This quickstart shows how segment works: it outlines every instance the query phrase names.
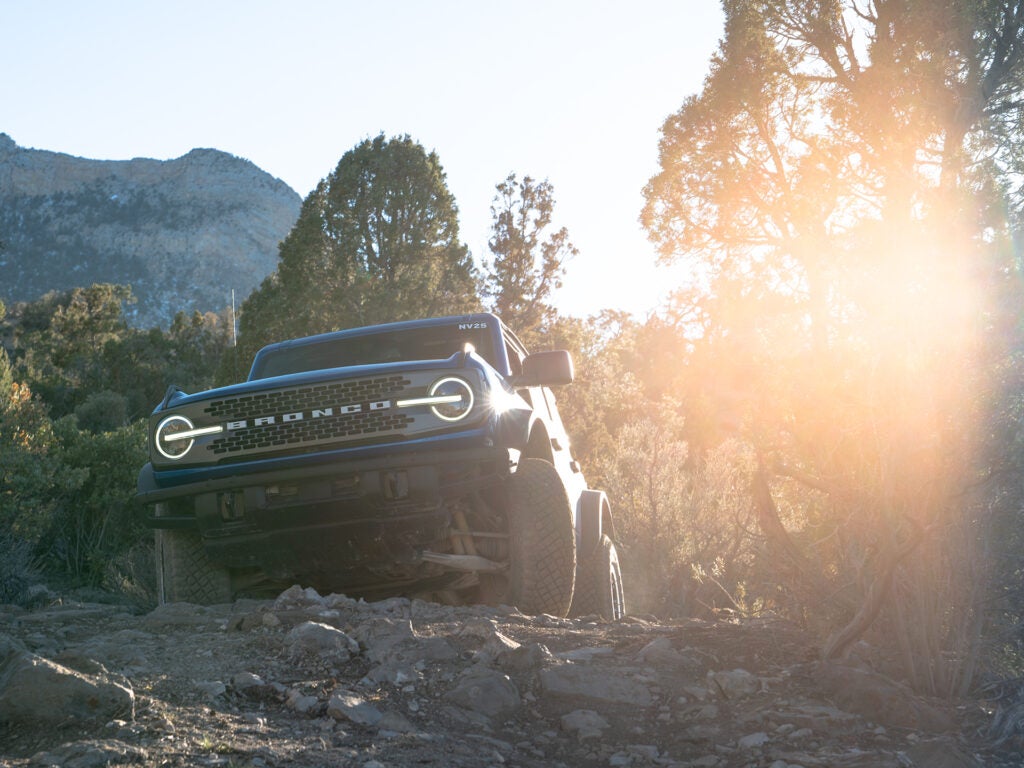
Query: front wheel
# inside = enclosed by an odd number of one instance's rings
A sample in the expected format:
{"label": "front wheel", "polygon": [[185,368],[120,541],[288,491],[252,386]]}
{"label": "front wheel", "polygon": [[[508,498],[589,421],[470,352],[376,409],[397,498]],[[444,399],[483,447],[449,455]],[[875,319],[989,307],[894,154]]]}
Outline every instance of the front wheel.
{"label": "front wheel", "polygon": [[175,530],[156,529],[155,534],[155,554],[157,577],[157,598],[159,604],[185,602],[208,605],[231,602],[233,595],[231,574],[228,568],[215,564],[206,553],[199,532],[190,530]]}
{"label": "front wheel", "polygon": [[572,616],[599,615],[606,620],[615,621],[622,619],[626,613],[625,600],[621,570],[615,545],[607,535],[603,535],[595,552],[580,560],[575,593],[571,611]]}
{"label": "front wheel", "polygon": [[510,538],[509,600],[524,613],[567,616],[572,601],[576,563],[576,548],[572,509],[563,482],[552,464],[541,459],[530,458],[521,460],[516,472],[508,479],[508,522]]}

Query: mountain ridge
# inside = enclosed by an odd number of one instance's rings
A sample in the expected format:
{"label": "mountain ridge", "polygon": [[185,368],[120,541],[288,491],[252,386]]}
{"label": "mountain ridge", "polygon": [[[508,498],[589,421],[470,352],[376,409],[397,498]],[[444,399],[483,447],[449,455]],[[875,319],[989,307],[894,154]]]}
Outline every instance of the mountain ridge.
{"label": "mountain ridge", "polygon": [[277,267],[277,247],[296,221],[302,199],[292,188],[247,160],[216,149],[196,148],[176,159],[94,160],[48,150],[21,148],[8,134],[0,134],[0,239],[6,246],[0,254],[0,299],[10,303],[33,300],[48,292],[103,282],[130,284],[138,302],[125,310],[134,326],[168,325],[177,310],[215,311],[229,305],[231,288],[242,299]]}

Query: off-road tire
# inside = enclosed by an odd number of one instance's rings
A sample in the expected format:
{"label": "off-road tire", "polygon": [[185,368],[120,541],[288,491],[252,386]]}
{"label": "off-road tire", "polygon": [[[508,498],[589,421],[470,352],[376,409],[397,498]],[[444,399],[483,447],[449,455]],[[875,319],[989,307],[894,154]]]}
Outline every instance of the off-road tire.
{"label": "off-road tire", "polygon": [[572,509],[564,485],[553,465],[541,459],[529,458],[521,460],[516,472],[509,478],[507,491],[510,559],[508,600],[525,613],[566,616],[571,606],[576,568],[576,548]]}
{"label": "off-road tire", "polygon": [[572,607],[570,612],[572,616],[598,615],[609,621],[616,621],[622,619],[626,613],[622,576],[617,551],[613,542],[607,535],[603,535],[596,551],[580,559]]}
{"label": "off-road tire", "polygon": [[231,602],[233,595],[230,569],[213,564],[205,551],[199,533],[191,530],[171,530],[157,529],[155,533],[157,585],[158,604],[182,602],[209,605]]}

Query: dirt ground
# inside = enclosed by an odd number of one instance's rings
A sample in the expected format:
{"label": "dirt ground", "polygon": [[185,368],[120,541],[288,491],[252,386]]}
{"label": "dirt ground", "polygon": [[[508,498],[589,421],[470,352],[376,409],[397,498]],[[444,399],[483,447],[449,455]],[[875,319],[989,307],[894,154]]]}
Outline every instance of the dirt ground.
{"label": "dirt ground", "polygon": [[984,736],[991,715],[981,703],[929,701],[862,665],[821,665],[815,646],[797,627],[777,619],[661,622],[635,616],[618,623],[524,615],[511,608],[451,607],[401,599],[369,603],[292,588],[274,600],[245,600],[222,606],[171,605],[149,610],[116,603],[58,600],[32,610],[0,605],[0,764],[7,766],[230,766],[258,768],[289,766],[671,766],[794,768],[798,766],[973,768],[1024,764],[1014,745],[989,745]]}

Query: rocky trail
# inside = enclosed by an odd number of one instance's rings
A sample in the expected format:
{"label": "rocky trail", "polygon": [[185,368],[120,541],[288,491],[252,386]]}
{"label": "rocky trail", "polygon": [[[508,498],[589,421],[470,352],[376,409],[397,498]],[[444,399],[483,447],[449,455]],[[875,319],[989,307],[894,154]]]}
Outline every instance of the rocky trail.
{"label": "rocky trail", "polygon": [[778,620],[659,622],[632,617],[618,623],[524,615],[510,608],[450,607],[404,598],[370,603],[293,587],[272,601],[245,600],[222,606],[166,605],[146,613],[124,605],[65,600],[32,610],[0,605],[0,765],[93,768],[101,766],[218,766],[248,768],[287,766],[604,766],[962,768],[1022,765],[1022,756],[1006,745],[990,747],[982,739],[987,720],[978,702],[952,704],[918,697],[897,683],[862,666],[819,663],[815,645],[796,627]]}

